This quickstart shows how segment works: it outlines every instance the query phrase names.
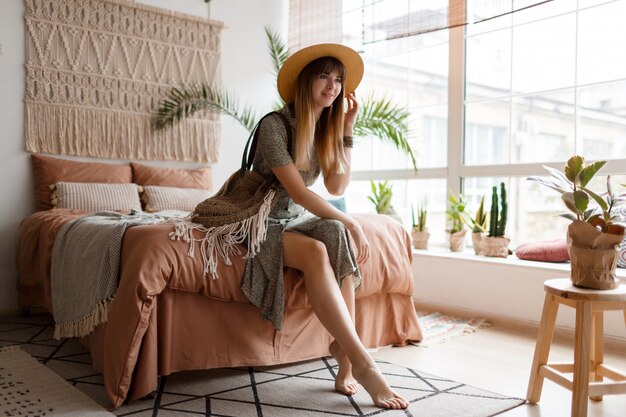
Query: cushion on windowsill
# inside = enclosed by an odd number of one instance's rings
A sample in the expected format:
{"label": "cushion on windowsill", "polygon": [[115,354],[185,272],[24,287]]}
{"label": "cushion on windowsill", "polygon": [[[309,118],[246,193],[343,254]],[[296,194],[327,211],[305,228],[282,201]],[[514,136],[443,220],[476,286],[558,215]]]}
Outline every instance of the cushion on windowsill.
{"label": "cushion on windowsill", "polygon": [[567,249],[567,244],[565,239],[555,239],[557,240],[532,242],[522,244],[517,247],[514,252],[519,259],[548,262],[565,262],[570,260],[569,253]]}

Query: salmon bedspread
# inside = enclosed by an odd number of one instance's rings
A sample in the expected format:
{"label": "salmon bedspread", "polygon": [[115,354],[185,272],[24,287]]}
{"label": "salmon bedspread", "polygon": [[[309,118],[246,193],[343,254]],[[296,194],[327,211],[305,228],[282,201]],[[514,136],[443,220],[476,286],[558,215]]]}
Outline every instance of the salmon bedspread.
{"label": "salmon bedspread", "polygon": [[[276,331],[270,322],[261,319],[257,308],[249,302],[240,289],[245,262],[242,256],[233,258],[232,266],[218,265],[218,280],[204,275],[201,257],[188,257],[189,243],[171,240],[168,236],[173,225],[159,224],[127,228],[122,245],[118,287],[110,308],[108,320],[84,340],[90,350],[94,367],[103,374],[106,392],[115,408],[125,401],[141,398],[156,389],[159,376],[181,371],[226,367],[272,365],[300,361],[329,355],[328,346],[332,340],[311,309],[299,271],[285,268],[285,313],[282,331]],[[361,268],[363,284],[356,292],[356,328],[364,344],[369,348],[388,345],[402,345],[422,338],[413,303],[412,253],[409,233],[396,220],[384,215],[363,214],[353,216],[362,226],[370,243],[371,257]],[[60,228],[67,222],[88,214],[77,210],[54,209],[35,213],[22,221],[18,249],[19,303],[22,308],[51,311],[50,262],[55,238]]]}

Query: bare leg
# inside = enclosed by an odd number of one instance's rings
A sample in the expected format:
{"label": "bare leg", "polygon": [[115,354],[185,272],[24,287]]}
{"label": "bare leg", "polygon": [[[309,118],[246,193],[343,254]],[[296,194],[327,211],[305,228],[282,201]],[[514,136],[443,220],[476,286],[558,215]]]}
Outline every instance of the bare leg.
{"label": "bare leg", "polygon": [[[338,363],[339,369],[335,381],[335,389],[339,392],[346,395],[354,395],[357,391],[358,385],[352,374],[352,364],[338,342],[335,339],[330,346],[330,352]],[[346,276],[342,282],[341,291],[344,300],[349,311],[352,322],[354,325],[355,315],[355,305],[354,282],[352,276]]]}
{"label": "bare leg", "polygon": [[375,405],[384,408],[400,409],[408,406],[408,402],[393,391],[362,344],[357,334],[348,309],[338,286],[323,243],[309,237],[295,233],[285,232],[284,237],[283,253],[284,259],[284,265],[298,269],[303,272],[308,297],[314,311],[321,322],[342,348],[352,365],[352,371],[355,378],[364,387],[371,397]]}

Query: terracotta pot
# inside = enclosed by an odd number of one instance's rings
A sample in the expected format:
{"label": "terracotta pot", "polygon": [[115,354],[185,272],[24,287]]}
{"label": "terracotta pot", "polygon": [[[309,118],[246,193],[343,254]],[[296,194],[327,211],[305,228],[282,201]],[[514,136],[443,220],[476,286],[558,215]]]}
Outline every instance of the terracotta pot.
{"label": "terracotta pot", "polygon": [[615,274],[619,253],[619,245],[624,236],[623,231],[621,235],[601,232],[587,222],[575,221],[569,225],[567,235],[567,242],[571,263],[571,280],[574,286],[596,289],[613,289],[619,287],[620,281]]}
{"label": "terracotta pot", "polygon": [[413,246],[416,249],[428,249],[428,241],[430,234],[426,227],[424,231],[418,231],[417,228],[412,228],[411,234]]}
{"label": "terracotta pot", "polygon": [[472,242],[474,250],[476,255],[479,255],[483,238],[483,234],[480,232],[473,232],[472,235]]}
{"label": "terracotta pot", "polygon": [[459,251],[463,251],[465,244],[467,230],[464,229],[458,232],[449,234],[449,246],[450,250],[454,252]]}
{"label": "terracotta pot", "polygon": [[500,257],[504,258],[508,257],[509,253],[508,246],[510,242],[509,238],[502,236],[495,237],[485,236],[482,240],[480,247],[480,255],[491,257]]}

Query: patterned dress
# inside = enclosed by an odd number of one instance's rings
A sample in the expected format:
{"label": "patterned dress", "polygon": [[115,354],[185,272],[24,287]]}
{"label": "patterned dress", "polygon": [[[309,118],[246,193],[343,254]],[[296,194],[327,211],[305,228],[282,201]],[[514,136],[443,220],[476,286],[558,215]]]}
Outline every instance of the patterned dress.
{"label": "patterned dress", "polygon": [[[359,287],[361,283],[360,272],[349,239],[348,231],[341,222],[331,219],[324,219],[314,216],[301,206],[294,203],[284,188],[280,184],[277,196],[278,201],[269,216],[267,237],[256,256],[247,260],[244,276],[241,288],[245,295],[260,309],[261,317],[271,321],[277,330],[281,329],[284,310],[283,256],[283,232],[288,231],[304,234],[322,242],[326,245],[330,262],[340,286],[346,276],[353,275],[355,288]],[[253,163],[253,170],[267,178],[273,176],[271,168],[291,164],[293,160],[288,151],[288,139],[284,124],[279,115],[272,115],[265,119],[259,127],[258,145]],[[317,156],[315,152],[308,170],[300,172],[306,187],[311,186],[321,173]],[[291,114],[287,106],[279,111],[288,117],[295,138],[295,119]]]}

